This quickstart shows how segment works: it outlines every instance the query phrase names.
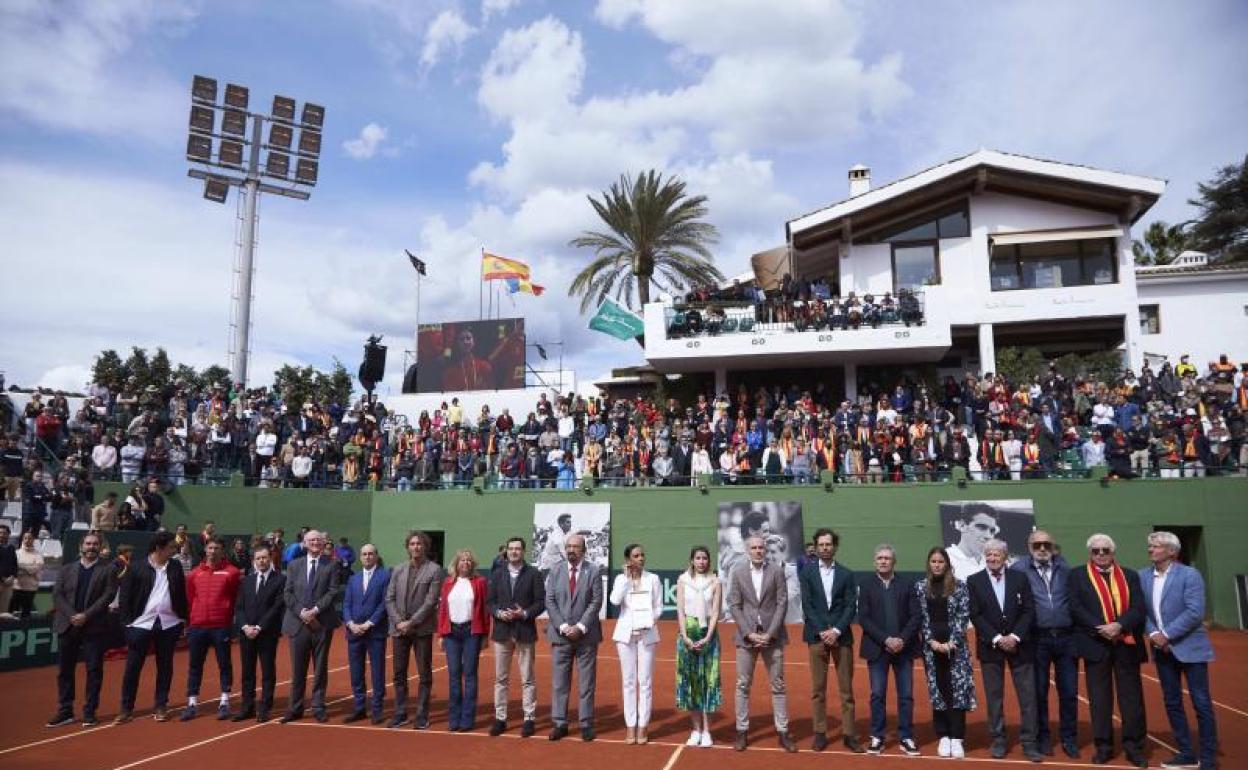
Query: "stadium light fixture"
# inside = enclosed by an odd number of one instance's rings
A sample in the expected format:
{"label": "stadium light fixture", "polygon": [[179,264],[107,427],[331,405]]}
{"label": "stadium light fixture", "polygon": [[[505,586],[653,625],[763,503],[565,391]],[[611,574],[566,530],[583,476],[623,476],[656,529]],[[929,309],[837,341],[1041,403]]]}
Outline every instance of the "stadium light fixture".
{"label": "stadium light fixture", "polygon": [[271,111],[271,115],[274,119],[293,123],[295,119],[296,104],[295,100],[289,97],[279,95],[275,95],[273,99],[273,103]]}
{"label": "stadium light fixture", "polygon": [[196,75],[193,79],[192,90],[192,97],[193,101],[215,104],[217,99],[218,87],[216,79]]}
{"label": "stadium light fixture", "polygon": [[205,181],[203,197],[208,200],[222,204],[226,202],[230,186],[228,181],[220,177],[210,176]]}
{"label": "stadium light fixture", "polygon": [[227,84],[225,91],[224,100],[225,105],[239,110],[246,111],[249,103],[249,88],[234,84]]}
{"label": "stadium light fixture", "polygon": [[188,160],[199,162],[207,162],[211,161],[212,151],[212,141],[210,137],[195,134],[191,134],[188,139],[186,154]]}
{"label": "stadium light fixture", "polygon": [[279,123],[275,123],[270,126],[269,141],[269,145],[284,150],[289,150],[293,140],[293,128]]}
{"label": "stadium light fixture", "polygon": [[215,126],[215,111],[211,108],[200,105],[192,105],[189,121],[190,131],[208,134],[212,134]]}
{"label": "stadium light fixture", "polygon": [[295,181],[301,183],[314,186],[317,182],[318,176],[318,162],[304,158],[299,158],[296,165]]}
{"label": "stadium light fixture", "polygon": [[323,106],[305,102],[302,111],[301,121],[304,125],[318,129],[323,128],[325,110]]}
{"label": "stadium light fixture", "polygon": [[247,114],[243,111],[232,109],[228,109],[224,111],[222,118],[222,133],[237,136],[244,136],[246,132]]}
{"label": "stadium light fixture", "polygon": [[289,176],[290,156],[284,153],[269,151],[266,162],[265,175],[285,179]]}
{"label": "stadium light fixture", "polygon": [[226,140],[222,140],[219,146],[218,159],[220,164],[229,167],[242,169],[243,165],[243,145],[240,141]]}
{"label": "stadium light fixture", "polygon": [[321,143],[322,136],[320,132],[309,130],[305,128],[300,132],[299,147],[299,153],[315,157],[320,155]]}

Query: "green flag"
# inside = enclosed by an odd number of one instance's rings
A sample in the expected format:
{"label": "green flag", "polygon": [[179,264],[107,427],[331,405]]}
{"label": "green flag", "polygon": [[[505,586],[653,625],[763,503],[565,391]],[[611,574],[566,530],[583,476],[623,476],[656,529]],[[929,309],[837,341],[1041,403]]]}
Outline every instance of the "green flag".
{"label": "green flag", "polygon": [[589,321],[588,328],[602,332],[621,340],[630,340],[644,334],[644,321],[640,316],[609,298],[605,298],[594,315]]}

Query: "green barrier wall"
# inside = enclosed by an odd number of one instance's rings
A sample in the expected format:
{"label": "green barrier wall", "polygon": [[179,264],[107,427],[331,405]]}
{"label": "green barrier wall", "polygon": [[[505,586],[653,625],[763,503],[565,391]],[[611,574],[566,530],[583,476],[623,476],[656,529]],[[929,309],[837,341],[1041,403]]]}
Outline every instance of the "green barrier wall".
{"label": "green barrier wall", "polygon": [[1207,577],[1210,615],[1217,624],[1239,627],[1234,575],[1248,571],[1248,477],[1181,480],[1140,480],[1102,485],[1098,480],[971,483],[962,489],[953,484],[836,485],[830,493],[822,485],[725,487],[665,489],[606,489],[563,491],[354,492],[182,486],[169,496],[165,521],[170,526],[183,521],[195,530],[204,519],[213,518],[222,532],[263,531],[282,525],[289,534],[305,523],[327,528],[335,538],[346,535],[355,546],[372,539],[390,565],[404,558],[403,540],[413,527],[444,532],[447,553],[467,546],[487,565],[501,542],[514,533],[531,540],[533,505],[538,502],[606,502],[611,504],[613,565],[620,563],[620,551],[629,541],[645,544],[651,569],[682,569],[692,544],[708,545],[714,553],[717,506],[720,502],[790,500],[801,502],[807,537],[819,526],[832,526],[841,534],[840,560],[852,569],[870,570],[874,546],[886,540],[898,549],[900,570],[920,570],[927,548],[941,541],[937,504],[951,500],[1032,499],[1038,525],[1050,530],[1072,561],[1082,561],[1086,536],[1100,530],[1116,539],[1123,564],[1136,567],[1146,565],[1145,537],[1156,528],[1173,529],[1195,546],[1189,558]]}

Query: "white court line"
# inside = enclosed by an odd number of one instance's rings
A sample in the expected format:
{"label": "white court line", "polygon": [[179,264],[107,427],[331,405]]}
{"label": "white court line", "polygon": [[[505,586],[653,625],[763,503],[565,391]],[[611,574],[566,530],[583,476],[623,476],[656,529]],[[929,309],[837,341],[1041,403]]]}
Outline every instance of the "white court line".
{"label": "white court line", "polygon": [[[1211,700],[1214,706],[1228,710],[1241,716],[1248,717],[1248,712],[1239,709],[1215,700]],[[1160,685],[1160,680],[1157,678],[1142,672],[1143,678]],[[1181,691],[1190,698],[1191,694],[1189,689],[1185,687]]]}
{"label": "white court line", "polygon": [[686,745],[682,744],[677,746],[662,769],[663,770],[671,770],[672,768],[678,760]]}

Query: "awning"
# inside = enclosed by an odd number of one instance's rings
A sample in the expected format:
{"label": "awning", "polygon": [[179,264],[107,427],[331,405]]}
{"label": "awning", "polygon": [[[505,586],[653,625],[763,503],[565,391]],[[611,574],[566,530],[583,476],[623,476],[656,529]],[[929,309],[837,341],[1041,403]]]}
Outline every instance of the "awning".
{"label": "awning", "polygon": [[1097,227],[1093,228],[1080,228],[1057,230],[994,233],[989,235],[990,240],[996,245],[1010,245],[1017,244],[1102,238],[1115,238],[1123,235],[1123,230],[1118,227]]}

